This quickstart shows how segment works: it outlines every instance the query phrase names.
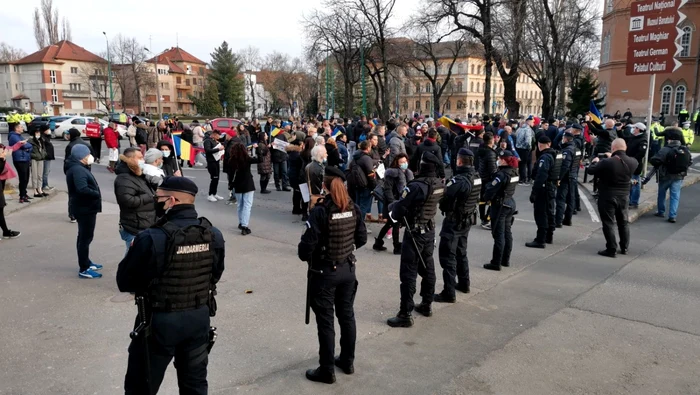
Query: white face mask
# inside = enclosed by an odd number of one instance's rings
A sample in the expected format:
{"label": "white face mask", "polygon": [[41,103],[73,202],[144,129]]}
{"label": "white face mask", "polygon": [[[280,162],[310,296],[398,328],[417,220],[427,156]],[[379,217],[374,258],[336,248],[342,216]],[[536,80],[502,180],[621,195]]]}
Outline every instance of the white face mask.
{"label": "white face mask", "polygon": [[143,160],[139,160],[138,163],[139,168],[142,169],[143,169],[145,165],[145,161]]}
{"label": "white face mask", "polygon": [[90,154],[87,158],[87,165],[92,165],[94,162],[95,158]]}
{"label": "white face mask", "polygon": [[168,158],[170,155],[171,151],[161,151],[163,155],[164,158]]}

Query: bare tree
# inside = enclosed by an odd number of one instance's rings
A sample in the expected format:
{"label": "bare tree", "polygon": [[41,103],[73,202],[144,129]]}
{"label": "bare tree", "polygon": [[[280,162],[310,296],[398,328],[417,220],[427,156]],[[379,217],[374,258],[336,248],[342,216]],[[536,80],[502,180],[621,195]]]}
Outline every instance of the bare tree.
{"label": "bare tree", "polygon": [[[101,63],[81,63],[79,67],[79,73],[78,73],[81,83],[88,87],[91,98],[94,98],[97,104],[96,108],[100,109],[100,103],[108,112],[112,112],[111,103],[111,99],[109,94],[108,69],[108,64],[106,61]],[[102,52],[99,56],[106,58],[107,54]]]}
{"label": "bare tree", "polygon": [[0,62],[9,62],[18,60],[28,55],[21,49],[12,47],[12,46],[4,42],[0,42]]}
{"label": "bare tree", "polygon": [[[344,114],[347,118],[353,115],[354,99],[354,87],[361,79],[361,49],[370,47],[370,43],[364,29],[356,22],[359,18],[358,12],[354,10],[348,10],[335,2],[325,1],[324,8],[330,9],[329,14],[316,10],[304,18],[308,43],[306,50],[307,54],[311,57],[322,59],[331,56],[341,75],[343,83]],[[328,21],[336,21],[329,24]]]}
{"label": "bare tree", "polygon": [[[237,56],[241,63],[244,72],[248,74],[258,69],[261,62],[260,52],[258,48],[252,46],[248,46],[240,51]],[[256,105],[256,92],[254,79],[250,75],[246,80],[246,89],[249,89],[250,93],[252,109],[251,110],[252,116],[255,117]]]}
{"label": "bare tree", "polygon": [[70,24],[64,17],[59,27],[59,18],[58,9],[53,7],[53,0],[41,0],[40,7],[35,8],[33,20],[33,28],[36,43],[40,49],[50,45],[55,44],[62,40],[72,40]]}
{"label": "bare tree", "polygon": [[121,35],[118,35],[110,41],[111,45],[110,49],[113,65],[113,73],[121,92],[122,106],[125,107],[130,103],[136,103],[139,109],[142,110],[142,98],[145,93],[155,90],[155,78],[152,71],[150,71],[146,62],[147,58],[146,48],[134,38],[128,38]]}

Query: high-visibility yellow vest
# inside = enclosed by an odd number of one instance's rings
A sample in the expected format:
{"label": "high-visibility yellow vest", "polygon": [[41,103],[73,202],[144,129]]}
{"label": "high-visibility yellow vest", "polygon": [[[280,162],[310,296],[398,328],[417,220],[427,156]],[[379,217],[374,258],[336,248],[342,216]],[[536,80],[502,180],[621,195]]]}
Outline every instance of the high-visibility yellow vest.
{"label": "high-visibility yellow vest", "polygon": [[693,144],[694,140],[694,131],[690,129],[685,129],[685,127],[682,131],[683,135],[686,145],[690,146]]}
{"label": "high-visibility yellow vest", "polygon": [[662,140],[663,138],[662,136],[658,136],[658,133],[663,131],[665,129],[658,123],[660,122],[653,122],[650,129],[652,134],[651,133],[651,138],[655,140]]}

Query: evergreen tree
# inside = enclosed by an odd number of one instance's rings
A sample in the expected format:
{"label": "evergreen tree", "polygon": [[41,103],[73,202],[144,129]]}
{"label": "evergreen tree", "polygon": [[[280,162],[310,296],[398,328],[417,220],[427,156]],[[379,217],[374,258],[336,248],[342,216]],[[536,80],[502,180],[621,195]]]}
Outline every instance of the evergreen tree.
{"label": "evergreen tree", "polygon": [[220,104],[227,103],[228,112],[231,113],[235,110],[244,112],[246,110],[245,101],[245,94],[244,79],[240,76],[241,70],[241,64],[225,40],[221,46],[216,48],[212,54],[211,71],[210,78],[216,83],[218,90]]}
{"label": "evergreen tree", "polygon": [[574,117],[580,114],[585,114],[589,111],[591,99],[601,113],[605,105],[604,101],[605,97],[598,98],[597,93],[599,89],[599,84],[590,73],[587,73],[580,78],[578,82],[574,85],[569,93],[569,101],[567,104],[568,111],[566,116]]}
{"label": "evergreen tree", "polygon": [[197,108],[197,110],[200,114],[210,116],[219,116],[223,115],[223,108],[221,104],[219,91],[216,83],[210,82],[206,87],[202,98],[200,99],[190,95],[190,98],[194,103]]}

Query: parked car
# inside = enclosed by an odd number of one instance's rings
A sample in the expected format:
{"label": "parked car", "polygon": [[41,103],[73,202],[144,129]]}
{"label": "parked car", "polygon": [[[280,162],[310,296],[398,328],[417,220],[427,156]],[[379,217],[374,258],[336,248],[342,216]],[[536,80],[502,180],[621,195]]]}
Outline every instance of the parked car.
{"label": "parked car", "polygon": [[[8,134],[9,132],[9,124],[7,123],[6,116],[0,116],[0,133],[3,133]],[[26,125],[24,121],[20,121],[23,126],[26,131]]]}
{"label": "parked car", "polygon": [[[66,119],[59,123],[59,122],[56,123],[56,127],[54,131],[55,136],[62,137],[63,133],[72,128],[78,129],[81,133],[81,137],[86,137],[85,130],[87,123],[91,122],[96,118],[92,117],[85,117],[78,116],[74,117],[70,117]],[[118,125],[117,130],[123,137],[126,132],[126,127],[122,125]],[[98,120],[101,125],[102,129],[106,128],[108,126],[108,122],[99,118]]]}
{"label": "parked car", "polygon": [[231,134],[232,136],[236,136],[236,128],[241,122],[240,120],[232,118],[217,118],[210,121],[212,128],[220,131],[227,134]]}
{"label": "parked car", "polygon": [[41,130],[42,126],[46,126],[49,124],[52,117],[50,116],[37,116],[29,123],[28,128],[28,132],[31,133],[37,130]]}

